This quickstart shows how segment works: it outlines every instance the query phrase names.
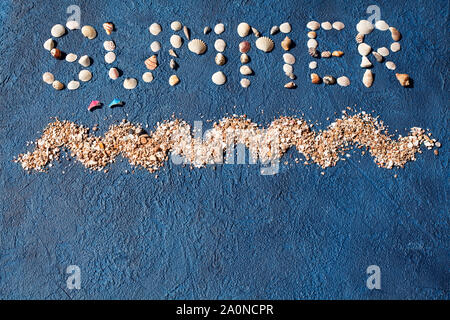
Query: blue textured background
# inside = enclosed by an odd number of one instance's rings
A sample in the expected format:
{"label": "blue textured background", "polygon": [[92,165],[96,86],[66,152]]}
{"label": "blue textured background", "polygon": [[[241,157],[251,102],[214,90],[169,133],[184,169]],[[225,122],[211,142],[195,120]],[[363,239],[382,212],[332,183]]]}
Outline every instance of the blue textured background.
{"label": "blue textured background", "polygon": [[[88,299],[92,298],[219,299],[307,299],[324,298],[377,299],[450,298],[447,131],[448,121],[448,1],[97,1],[19,1],[3,0],[0,9],[0,157],[0,298]],[[131,169],[126,160],[116,162],[107,173],[90,172],[74,161],[63,160],[44,174],[28,174],[11,160],[18,154],[32,149],[24,142],[35,140],[53,115],[90,126],[100,123],[100,135],[115,121],[124,118],[151,126],[175,113],[187,121],[221,118],[228,113],[246,114],[257,123],[267,124],[278,115],[302,115],[324,127],[347,105],[379,114],[393,133],[406,134],[410,126],[428,127],[443,144],[438,158],[427,150],[403,170],[378,169],[370,156],[356,153],[322,175],[319,166],[283,165],[277,176],[260,176],[258,166],[229,165],[193,170],[169,164],[155,176],[141,169],[125,174]],[[400,88],[392,72],[378,64],[373,71],[377,75],[372,89],[362,87],[360,61],[354,41],[356,23],[367,16],[365,9],[372,4],[380,5],[382,18],[402,32],[402,51],[393,55],[399,71],[411,74],[415,88]],[[238,38],[235,29],[240,21],[246,21],[267,35],[272,25],[288,21],[293,25],[298,90],[285,90],[280,44],[283,34],[274,35],[277,47],[271,55],[250,50],[255,75],[247,91],[239,86]],[[93,42],[83,38],[78,30],[56,40],[63,51],[93,56],[93,80],[76,91],[57,92],[41,81],[42,72],[49,71],[65,83],[75,77],[81,66],[53,60],[42,46],[54,23],[65,23],[67,6],[78,3],[82,11],[82,24],[94,25],[100,34]],[[179,86],[168,87],[168,57],[164,50],[153,84],[145,84],[140,80],[153,38],[146,29],[154,20],[161,23],[164,31],[158,38],[166,51],[171,32],[168,24],[176,18],[191,28],[192,34],[205,40],[210,49],[201,57],[189,53],[186,44],[180,50]],[[347,74],[353,83],[349,88],[314,86],[309,83],[305,23],[311,19],[345,22],[344,31],[319,32],[321,48],[343,48],[344,58],[319,61],[319,73]],[[116,24],[117,64],[125,75],[139,78],[139,88],[130,92],[108,78],[102,43],[108,38],[100,25],[109,19]],[[230,80],[222,88],[212,84],[209,76],[220,68],[213,63],[215,33],[203,37],[203,26],[225,22],[228,63],[222,68]],[[82,267],[82,290],[69,291],[66,287],[66,267],[72,263]],[[381,266],[382,290],[367,290],[365,269],[372,264]],[[93,98],[108,104],[115,96],[127,102],[125,107],[87,112],[86,107]],[[374,32],[366,41],[376,47],[391,44],[389,33]],[[292,149],[285,157],[291,160],[299,155]]]}

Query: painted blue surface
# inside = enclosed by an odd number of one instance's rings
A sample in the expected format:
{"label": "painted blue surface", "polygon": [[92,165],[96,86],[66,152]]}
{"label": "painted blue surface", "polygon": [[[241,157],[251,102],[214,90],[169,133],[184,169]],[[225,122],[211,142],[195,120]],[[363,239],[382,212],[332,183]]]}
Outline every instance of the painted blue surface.
{"label": "painted blue surface", "polygon": [[[96,1],[2,1],[0,8],[0,156],[0,298],[90,299],[94,298],[211,299],[339,299],[450,298],[447,129],[448,123],[448,1]],[[57,163],[45,174],[27,174],[12,159],[20,153],[33,149],[24,143],[35,140],[53,116],[90,126],[99,123],[101,135],[109,125],[124,118],[152,126],[175,113],[189,122],[208,119],[217,120],[229,113],[246,114],[257,123],[267,124],[278,115],[302,115],[324,127],[347,106],[374,112],[390,127],[391,133],[406,134],[412,126],[428,127],[443,144],[438,158],[427,150],[402,170],[378,169],[370,156],[354,152],[351,158],[322,174],[319,166],[282,165],[278,176],[260,176],[258,166],[229,165],[193,170],[169,163],[155,176],[141,169],[127,175],[124,170],[132,170],[125,159],[111,166],[108,173],[90,172],[74,160]],[[380,5],[382,18],[402,31],[402,51],[392,56],[400,71],[411,74],[415,88],[400,88],[392,72],[377,64],[375,84],[367,90],[360,81],[363,73],[354,40],[356,26],[370,4]],[[236,25],[245,20],[266,35],[273,25],[288,21],[292,24],[298,89],[289,91],[283,88],[282,53],[279,46],[269,55],[250,50],[255,75],[248,90],[240,88]],[[82,10],[82,24],[94,25],[100,34],[93,42],[83,39],[80,32],[71,32],[56,42],[63,51],[93,56],[93,80],[78,90],[57,92],[40,80],[43,72],[50,71],[65,83],[75,77],[81,66],[53,60],[42,46],[54,23],[65,23],[67,6],[78,3]],[[152,38],[146,29],[154,20],[162,24],[164,31],[158,38],[168,50],[169,23],[177,18],[208,43],[209,51],[201,58],[189,53],[185,44],[180,51],[179,86],[168,87],[168,54],[161,55],[162,65],[155,72],[155,82],[146,85],[140,80]],[[319,61],[319,73],[347,74],[353,83],[349,88],[314,86],[309,83],[305,23],[311,19],[345,22],[345,30],[319,33],[320,45],[345,51],[344,58]],[[100,26],[109,19],[116,24],[117,64],[125,75],[139,78],[139,88],[130,92],[108,78],[102,42],[108,38]],[[202,35],[203,27],[220,22],[227,26],[223,37],[230,47],[224,53],[230,60],[222,69],[230,79],[223,88],[211,84],[210,75],[220,68],[213,63],[215,34]],[[67,290],[65,268],[72,263],[81,267],[82,290]],[[366,268],[373,263],[381,267],[382,290],[366,289]],[[100,100],[106,105],[116,97],[127,103],[123,108],[103,108],[89,114],[86,108],[91,100]],[[389,33],[375,32],[367,38],[374,47],[391,44]],[[293,149],[285,157],[292,163],[297,154]],[[280,33],[273,38],[278,43],[284,38]]]}

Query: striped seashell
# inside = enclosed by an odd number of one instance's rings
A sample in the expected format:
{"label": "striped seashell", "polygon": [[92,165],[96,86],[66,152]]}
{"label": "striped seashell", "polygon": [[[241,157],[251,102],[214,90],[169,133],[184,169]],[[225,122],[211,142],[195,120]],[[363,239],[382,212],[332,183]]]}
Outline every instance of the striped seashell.
{"label": "striped seashell", "polygon": [[274,47],[274,43],[273,40],[267,37],[261,37],[256,40],[256,47],[260,50],[264,52],[270,52],[272,51]]}
{"label": "striped seashell", "polygon": [[152,56],[145,60],[145,65],[147,69],[151,70],[155,70],[158,66],[157,56],[155,55]]}
{"label": "striped seashell", "polygon": [[111,34],[114,29],[114,27],[113,23],[109,22],[107,22],[103,24],[103,27],[105,31],[108,35],[112,35]]}
{"label": "striped seashell", "polygon": [[320,55],[317,49],[315,48],[309,48],[308,51],[309,55],[314,58],[318,58]]}
{"label": "striped seashell", "polygon": [[192,52],[197,54],[200,55],[206,52],[207,48],[206,44],[201,40],[199,39],[192,39],[188,44],[188,49]]}
{"label": "striped seashell", "polygon": [[364,35],[360,33],[358,33],[355,38],[356,42],[359,44],[363,43],[364,41]]}
{"label": "striped seashell", "polygon": [[321,53],[321,57],[324,58],[330,58],[332,54],[330,51],[324,51],[322,52]]}

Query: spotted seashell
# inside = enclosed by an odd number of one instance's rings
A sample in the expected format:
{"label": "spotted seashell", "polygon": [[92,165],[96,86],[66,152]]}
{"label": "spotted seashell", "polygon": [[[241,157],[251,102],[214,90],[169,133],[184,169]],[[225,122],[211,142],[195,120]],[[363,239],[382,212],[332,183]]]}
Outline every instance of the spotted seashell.
{"label": "spotted seashell", "polygon": [[256,47],[260,50],[264,52],[270,52],[272,51],[274,47],[274,43],[273,40],[267,37],[261,37],[256,40]]}
{"label": "spotted seashell", "polygon": [[84,82],[88,81],[92,79],[92,73],[88,70],[81,70],[79,73],[79,80],[83,81]]}
{"label": "spotted seashell", "polygon": [[107,22],[103,24],[103,27],[105,31],[108,35],[112,35],[111,34],[114,29],[114,27],[113,23],[109,22]]}
{"label": "spotted seashell", "polygon": [[215,58],[215,63],[220,66],[224,65],[226,62],[226,57],[221,53],[217,53],[217,54]]}
{"label": "spotted seashell", "polygon": [[250,42],[246,41],[242,41],[239,45],[239,51],[242,53],[247,53],[250,49],[251,47]]}
{"label": "spotted seashell", "polygon": [[319,84],[321,81],[321,79],[319,75],[315,73],[312,73],[311,76],[311,82],[314,84]]}
{"label": "spotted seashell", "polygon": [[287,35],[281,43],[281,46],[285,51],[289,51],[291,49],[292,45],[293,44],[291,39],[290,39]]}
{"label": "spotted seashell", "polygon": [[355,38],[356,42],[359,44],[363,43],[364,41],[364,35],[360,33],[358,33]]}
{"label": "spotted seashell", "polygon": [[147,69],[151,70],[155,70],[158,66],[157,56],[155,55],[152,56],[145,60],[145,65]]}
{"label": "spotted seashell", "polygon": [[330,51],[325,51],[321,52],[321,57],[324,58],[330,58],[332,54],[331,53]]}
{"label": "spotted seashell", "polygon": [[373,82],[373,75],[371,70],[366,70],[364,74],[363,79],[362,81],[364,85],[368,88],[372,86]]}
{"label": "spotted seashell", "polygon": [[109,72],[108,73],[109,77],[113,80],[116,80],[119,76],[119,72],[117,68],[110,68]]}
{"label": "spotted seashell", "polygon": [[61,59],[62,55],[62,53],[59,49],[55,48],[52,48],[50,52],[52,56],[56,59]]}
{"label": "spotted seashell", "polygon": [[111,40],[107,41],[104,41],[103,45],[105,50],[108,51],[114,51],[116,47],[115,42]]}
{"label": "spotted seashell", "polygon": [[188,49],[192,52],[197,54],[200,55],[206,52],[207,48],[206,44],[201,40],[199,39],[192,39],[188,44]]}
{"label": "spotted seashell", "polygon": [[173,86],[177,85],[180,81],[178,77],[176,76],[178,75],[171,75],[169,78],[169,83],[172,87]]}
{"label": "spotted seashell", "polygon": [[64,88],[64,84],[57,80],[55,80],[52,84],[52,85],[55,90],[59,90],[58,91],[63,89]]}
{"label": "spotted seashell", "polygon": [[391,36],[394,41],[399,41],[401,38],[402,37],[400,32],[394,27],[389,27],[390,33],[391,31]]}
{"label": "spotted seashell", "polygon": [[85,37],[91,40],[95,38],[97,36],[97,32],[96,31],[92,26],[87,25],[82,27],[81,31],[84,37]]}
{"label": "spotted seashell", "polygon": [[182,45],[183,41],[181,37],[180,36],[175,34],[170,37],[170,44],[175,48],[180,48]]}

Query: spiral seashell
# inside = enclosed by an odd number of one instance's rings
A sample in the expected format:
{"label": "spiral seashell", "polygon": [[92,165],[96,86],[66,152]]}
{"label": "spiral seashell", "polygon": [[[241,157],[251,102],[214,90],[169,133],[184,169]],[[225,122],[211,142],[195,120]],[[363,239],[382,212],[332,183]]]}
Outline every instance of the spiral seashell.
{"label": "spiral seashell", "polygon": [[150,70],[155,70],[158,66],[157,56],[155,55],[152,56],[145,60],[145,66]]}
{"label": "spiral seashell", "polygon": [[391,31],[391,36],[394,41],[399,41],[401,38],[402,37],[400,32],[394,27],[389,27],[390,33]]}
{"label": "spiral seashell", "polygon": [[192,39],[188,44],[188,49],[192,52],[197,54],[200,55],[206,52],[207,48],[206,44],[201,40],[199,39]]}
{"label": "spiral seashell", "polygon": [[273,40],[267,37],[261,37],[256,40],[256,47],[260,50],[264,52],[270,52],[272,51],[274,47],[274,43]]}
{"label": "spiral seashell", "polygon": [[105,31],[108,35],[112,35],[111,34],[114,29],[114,27],[113,23],[109,22],[107,22],[103,24],[103,27]]}
{"label": "spiral seashell", "polygon": [[292,41],[287,35],[281,43],[281,46],[285,51],[289,51],[291,49],[292,45]]}

